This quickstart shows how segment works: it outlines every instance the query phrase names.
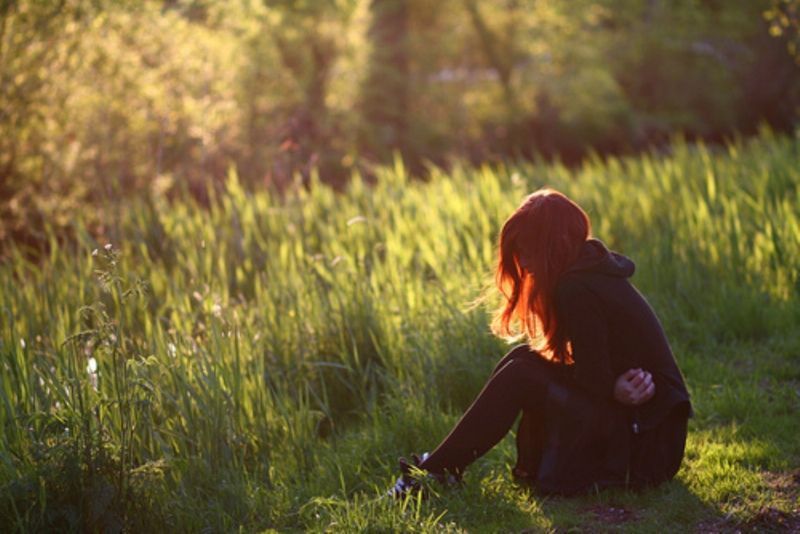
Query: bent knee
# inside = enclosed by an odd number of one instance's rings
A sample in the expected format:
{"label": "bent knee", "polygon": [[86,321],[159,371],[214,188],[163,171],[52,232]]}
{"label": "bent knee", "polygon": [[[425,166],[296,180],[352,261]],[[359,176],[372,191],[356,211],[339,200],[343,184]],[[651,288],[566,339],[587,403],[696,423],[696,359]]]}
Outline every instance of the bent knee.
{"label": "bent knee", "polygon": [[506,374],[511,374],[526,382],[534,381],[543,382],[549,382],[555,378],[555,371],[552,364],[539,355],[536,351],[530,351],[526,352],[521,352],[508,359],[507,363],[499,370]]}
{"label": "bent knee", "polygon": [[546,377],[549,379],[554,372],[557,365],[547,360],[537,351],[532,349],[526,344],[522,344],[514,347],[501,359],[495,367],[491,375],[494,376],[513,362],[516,362],[514,366],[518,371],[530,379],[531,375]]}

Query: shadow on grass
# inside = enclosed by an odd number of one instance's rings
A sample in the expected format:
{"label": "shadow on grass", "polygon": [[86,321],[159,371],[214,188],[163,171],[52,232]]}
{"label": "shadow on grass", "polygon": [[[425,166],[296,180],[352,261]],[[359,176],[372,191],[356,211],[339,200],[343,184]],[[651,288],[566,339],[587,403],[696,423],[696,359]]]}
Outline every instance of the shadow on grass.
{"label": "shadow on grass", "polygon": [[675,480],[658,487],[642,491],[608,490],[593,494],[575,497],[540,496],[507,480],[485,479],[459,491],[444,492],[432,505],[441,511],[448,510],[442,521],[451,526],[469,531],[534,532],[675,532],[730,533],[737,532],[796,532],[800,524],[799,515],[768,506],[744,517],[738,516],[702,500],[683,481]]}
{"label": "shadow on grass", "polygon": [[[674,531],[694,531],[702,521],[717,522],[724,520],[722,512],[706,504],[681,481],[675,480],[655,488],[639,491],[629,491],[616,489],[574,498],[563,498],[551,497],[542,499],[542,512],[549,517],[556,532],[577,531],[581,532],[616,531],[653,532]],[[532,494],[531,498],[538,498]]]}
{"label": "shadow on grass", "polygon": [[[798,502],[800,470],[788,473],[763,475],[770,486],[768,493],[769,497],[758,503],[750,503],[736,511],[736,503],[732,501],[728,512],[718,503],[704,501],[682,481],[676,480],[658,487],[639,492],[619,490],[609,490],[595,494],[574,498],[537,497],[529,494],[529,498],[540,500],[541,510],[555,532],[601,532],[605,531],[656,532],[673,531],[707,533],[775,532],[800,532],[800,511]],[[538,525],[534,525],[530,532],[538,531]]]}

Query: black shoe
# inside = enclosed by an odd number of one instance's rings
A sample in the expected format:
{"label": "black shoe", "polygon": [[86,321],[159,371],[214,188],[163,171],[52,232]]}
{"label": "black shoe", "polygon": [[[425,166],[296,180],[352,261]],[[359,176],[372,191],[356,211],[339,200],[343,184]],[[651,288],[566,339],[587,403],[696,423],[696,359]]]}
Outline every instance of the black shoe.
{"label": "black shoe", "polygon": [[412,464],[404,457],[399,458],[399,463],[401,474],[398,478],[395,484],[387,493],[390,496],[399,499],[403,498],[407,495],[418,493],[422,489],[420,478],[425,476],[425,472],[418,466],[430,455],[427,453],[423,453],[422,457],[412,454]]}
{"label": "black shoe", "polygon": [[530,488],[535,488],[536,477],[533,475],[515,466],[512,470],[512,476],[515,483],[520,486]]}
{"label": "black shoe", "polygon": [[421,480],[424,478],[430,478],[447,487],[455,486],[460,484],[462,478],[458,475],[446,474],[438,474],[427,472],[419,466],[431,455],[426,452],[420,456],[412,454],[412,463],[401,457],[399,460],[401,475],[397,480],[394,486],[387,492],[389,496],[396,498],[403,498],[407,495],[422,491],[424,489]]}

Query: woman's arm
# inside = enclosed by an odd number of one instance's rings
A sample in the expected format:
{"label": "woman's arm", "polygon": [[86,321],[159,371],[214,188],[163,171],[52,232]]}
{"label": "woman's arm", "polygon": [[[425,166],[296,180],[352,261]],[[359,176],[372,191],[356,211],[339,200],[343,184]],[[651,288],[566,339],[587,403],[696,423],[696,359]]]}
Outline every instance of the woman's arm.
{"label": "woman's arm", "polygon": [[558,317],[571,343],[574,366],[573,376],[581,386],[603,397],[607,398],[611,396],[620,403],[628,405],[637,405],[649,401],[655,394],[655,386],[650,373],[641,369],[631,369],[615,378],[612,370],[608,345],[608,327],[601,304],[598,299],[589,289],[579,282],[566,281],[559,289],[557,296]]}
{"label": "woman's arm", "polygon": [[556,295],[556,312],[559,328],[563,328],[571,344],[572,357],[574,361],[572,375],[579,386],[603,398],[613,398],[616,378],[612,370],[608,344],[608,323],[598,297],[579,281],[565,280],[558,288]]}

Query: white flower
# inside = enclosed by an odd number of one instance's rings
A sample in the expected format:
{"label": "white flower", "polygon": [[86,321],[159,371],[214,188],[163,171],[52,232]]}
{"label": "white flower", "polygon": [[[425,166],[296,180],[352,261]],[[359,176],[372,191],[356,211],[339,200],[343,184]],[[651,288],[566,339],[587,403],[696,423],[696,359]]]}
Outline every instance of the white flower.
{"label": "white flower", "polygon": [[174,358],[176,357],[177,349],[175,345],[171,342],[170,341],[167,345],[168,353],[170,357]]}
{"label": "white flower", "polygon": [[96,257],[98,254],[98,249],[96,248],[92,251],[91,255]]}
{"label": "white flower", "polygon": [[111,243],[107,243],[104,247],[104,248],[106,251],[110,251],[112,248],[113,247]]}
{"label": "white flower", "polygon": [[90,383],[95,391],[99,390],[98,389],[98,381],[97,362],[94,357],[89,357],[86,369],[89,376]]}

